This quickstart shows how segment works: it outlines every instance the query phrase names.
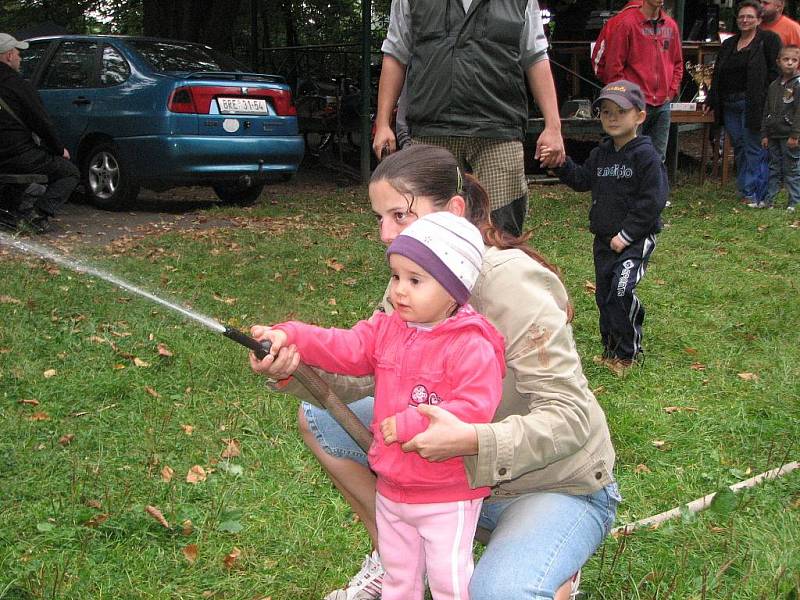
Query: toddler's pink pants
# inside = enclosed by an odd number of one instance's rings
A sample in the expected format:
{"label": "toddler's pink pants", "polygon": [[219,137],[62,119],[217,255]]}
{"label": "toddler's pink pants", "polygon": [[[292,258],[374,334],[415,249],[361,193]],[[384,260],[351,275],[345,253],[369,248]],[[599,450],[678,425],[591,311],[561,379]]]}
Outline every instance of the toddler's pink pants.
{"label": "toddler's pink pants", "polygon": [[434,600],[469,600],[468,586],[474,568],[472,545],[482,503],[482,499],[450,502],[419,504],[400,503],[389,500],[378,493],[376,499],[376,512],[379,542],[379,552],[385,572],[382,589],[382,600],[422,600],[424,593],[424,576],[427,572],[429,586]]}

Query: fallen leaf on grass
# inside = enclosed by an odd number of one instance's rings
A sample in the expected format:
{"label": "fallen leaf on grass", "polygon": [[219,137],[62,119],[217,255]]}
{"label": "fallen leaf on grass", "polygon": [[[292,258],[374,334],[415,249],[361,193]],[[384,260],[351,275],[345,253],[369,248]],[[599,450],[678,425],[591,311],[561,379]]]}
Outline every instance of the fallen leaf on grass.
{"label": "fallen leaf on grass", "polygon": [[144,390],[145,389],[146,393],[155,398],[159,398],[161,397],[159,393],[153,388],[149,386],[145,386]]}
{"label": "fallen leaf on grass", "polygon": [[352,287],[356,285],[358,281],[354,278],[346,278],[342,283],[347,286]]}
{"label": "fallen leaf on grass", "polygon": [[170,529],[170,526],[168,522],[165,518],[160,510],[154,506],[150,505],[145,507],[146,514],[148,514],[166,529]]}
{"label": "fallen leaf on grass", "polygon": [[193,530],[193,524],[191,520],[187,519],[183,521],[182,526],[182,533],[184,536],[188,536],[192,534]]}
{"label": "fallen leaf on grass", "polygon": [[181,549],[184,556],[189,563],[193,563],[196,561],[198,554],[198,549],[196,544],[190,544]]}
{"label": "fallen leaf on grass", "polygon": [[173,353],[162,343],[157,344],[158,354],[161,356],[169,357],[173,356]]}
{"label": "fallen leaf on grass", "polygon": [[18,299],[10,296],[4,295],[0,295],[0,303],[7,304],[22,304],[22,302]]}
{"label": "fallen leaf on grass", "polygon": [[70,434],[65,434],[60,437],[58,441],[59,445],[65,446],[69,445],[74,439],[75,438],[75,434],[69,433]]}
{"label": "fallen leaf on grass", "polygon": [[335,258],[326,259],[325,263],[327,267],[337,272],[341,271],[346,267],[342,263],[338,262]]}
{"label": "fallen leaf on grass", "polygon": [[54,369],[48,369],[43,372],[43,376],[46,378],[50,378],[54,377],[57,373],[58,372]]}
{"label": "fallen leaf on grass", "polygon": [[596,292],[596,287],[595,283],[592,282],[587,280],[584,284],[584,289],[586,293],[593,294]]}
{"label": "fallen leaf on grass", "polygon": [[90,527],[96,527],[108,520],[110,516],[108,513],[101,513],[90,519],[84,523],[85,526]]}
{"label": "fallen leaf on grass", "polygon": [[337,305],[337,302],[335,298],[331,298],[328,300],[328,304],[333,306]]}
{"label": "fallen leaf on grass", "polygon": [[50,419],[49,415],[46,413],[41,411],[37,411],[28,417],[28,420],[35,421],[45,421]]}
{"label": "fallen leaf on grass", "polygon": [[212,294],[212,295],[214,299],[220,302],[222,302],[229,305],[234,305],[236,302],[236,298],[228,297],[224,297],[219,295],[215,293]]}
{"label": "fallen leaf on grass", "polygon": [[92,499],[90,499],[85,502],[86,506],[91,508],[100,509],[101,509],[101,502],[98,500]]}
{"label": "fallen leaf on grass", "polygon": [[240,455],[240,446],[238,440],[232,439],[223,439],[222,441],[226,444],[226,448],[221,452],[221,458],[225,459],[237,457]]}
{"label": "fallen leaf on grass", "polygon": [[174,470],[166,464],[161,471],[161,479],[165,482],[169,483],[172,479],[174,474]]}
{"label": "fallen leaf on grass", "polygon": [[18,403],[32,406],[36,406],[40,404],[38,400],[34,399],[20,399],[19,398]]}
{"label": "fallen leaf on grass", "polygon": [[147,362],[137,357],[133,358],[134,365],[138,367],[145,368],[150,366],[150,363]]}
{"label": "fallen leaf on grass", "polygon": [[670,406],[663,409],[667,414],[672,414],[678,412],[697,412],[698,409],[694,407],[688,407]]}
{"label": "fallen leaf on grass", "polygon": [[659,449],[663,448],[666,446],[666,442],[662,440],[654,440],[651,442],[653,446]]}
{"label": "fallen leaf on grass", "polygon": [[698,352],[698,350],[694,348],[689,347],[685,347],[683,351],[690,355],[696,355]]}
{"label": "fallen leaf on grass", "polygon": [[181,424],[180,426],[182,430],[183,430],[185,434],[190,436],[193,434],[194,426],[187,424]]}
{"label": "fallen leaf on grass", "polygon": [[693,362],[690,367],[692,370],[703,371],[707,368],[704,364],[697,362]]}
{"label": "fallen leaf on grass", "polygon": [[241,550],[236,547],[234,547],[231,552],[226,555],[223,560],[223,563],[226,569],[232,569],[235,563],[241,555]]}
{"label": "fallen leaf on grass", "polygon": [[120,363],[116,364],[113,367],[114,370],[119,370],[124,369],[127,367],[123,364],[118,364]]}
{"label": "fallen leaf on grass", "polygon": [[634,469],[634,473],[638,474],[643,473],[651,473],[651,470],[644,464],[638,464]]}
{"label": "fallen leaf on grass", "polygon": [[746,372],[741,372],[743,373],[738,373],[738,377],[743,380],[746,381],[758,381],[759,379],[758,375],[754,373]]}
{"label": "fallen leaf on grass", "polygon": [[206,480],[207,474],[205,470],[200,465],[196,465],[191,468],[187,474],[186,479],[187,483],[196,484]]}

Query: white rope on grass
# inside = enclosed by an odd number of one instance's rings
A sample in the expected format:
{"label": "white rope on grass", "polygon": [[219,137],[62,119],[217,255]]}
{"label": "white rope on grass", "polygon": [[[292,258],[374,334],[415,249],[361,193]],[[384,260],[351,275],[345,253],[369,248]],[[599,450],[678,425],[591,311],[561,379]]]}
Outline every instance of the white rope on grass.
{"label": "white rope on grass", "polygon": [[[610,534],[614,536],[621,535],[627,535],[638,529],[656,526],[666,521],[681,515],[683,510],[693,514],[708,508],[718,492],[714,492],[687,504],[656,515],[614,528]],[[755,486],[766,480],[772,479],[783,476],[800,467],[800,463],[794,461],[734,484],[728,487],[733,492]]]}

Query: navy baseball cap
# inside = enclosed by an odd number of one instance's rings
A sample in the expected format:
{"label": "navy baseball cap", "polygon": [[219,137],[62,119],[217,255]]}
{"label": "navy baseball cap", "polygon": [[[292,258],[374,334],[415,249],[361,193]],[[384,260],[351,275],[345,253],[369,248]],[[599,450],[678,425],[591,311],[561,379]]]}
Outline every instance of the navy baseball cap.
{"label": "navy baseball cap", "polygon": [[610,100],[625,110],[635,107],[639,110],[645,110],[646,104],[640,87],[635,83],[625,80],[619,80],[610,83],[603,88],[592,106],[595,110],[599,108],[601,101],[604,99]]}

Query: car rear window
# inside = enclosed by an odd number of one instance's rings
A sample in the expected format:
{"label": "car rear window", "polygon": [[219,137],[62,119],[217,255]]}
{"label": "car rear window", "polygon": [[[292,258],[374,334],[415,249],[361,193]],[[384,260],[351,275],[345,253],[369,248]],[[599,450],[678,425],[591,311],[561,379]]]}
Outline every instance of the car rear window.
{"label": "car rear window", "polygon": [[194,44],[189,44],[165,41],[139,40],[129,40],[127,43],[146,60],[153,70],[159,72],[229,71],[243,71],[243,66],[231,58],[209,48]]}

